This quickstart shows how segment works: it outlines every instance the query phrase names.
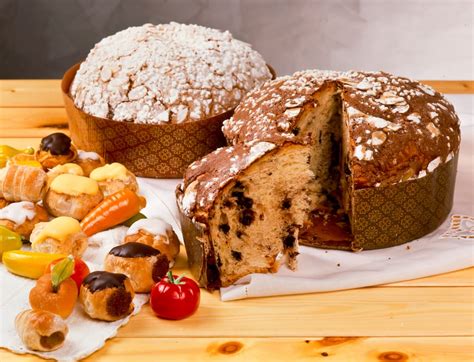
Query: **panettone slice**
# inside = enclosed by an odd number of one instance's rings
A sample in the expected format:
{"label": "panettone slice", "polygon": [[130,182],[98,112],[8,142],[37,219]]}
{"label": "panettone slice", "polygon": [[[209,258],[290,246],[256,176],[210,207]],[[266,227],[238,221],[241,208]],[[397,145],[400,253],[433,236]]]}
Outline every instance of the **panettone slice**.
{"label": "panettone slice", "polygon": [[296,262],[298,233],[313,202],[309,188],[313,187],[314,175],[310,167],[311,147],[305,144],[287,142],[278,145],[270,142],[258,142],[253,144],[233,146],[219,149],[189,167],[184,184],[178,187],[177,194],[178,203],[183,217],[182,224],[187,254],[194,276],[199,279],[200,284],[211,289],[230,285],[243,276],[253,273],[264,273],[276,271],[280,258],[285,258],[289,267],[295,268]]}

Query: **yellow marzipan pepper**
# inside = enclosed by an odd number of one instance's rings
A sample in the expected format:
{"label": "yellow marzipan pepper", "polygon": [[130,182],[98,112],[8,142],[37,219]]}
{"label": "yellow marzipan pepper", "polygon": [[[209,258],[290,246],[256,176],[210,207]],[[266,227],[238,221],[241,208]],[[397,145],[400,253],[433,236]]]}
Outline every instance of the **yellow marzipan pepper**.
{"label": "yellow marzipan pepper", "polygon": [[66,255],[60,254],[41,253],[21,250],[15,250],[9,251],[3,253],[2,261],[8,271],[14,274],[33,279],[37,279],[43,275],[46,267],[54,260],[67,257]]}
{"label": "yellow marzipan pepper", "polygon": [[2,225],[0,225],[0,257],[2,256],[3,252],[8,252],[6,251],[21,249],[22,245],[22,240],[20,235],[13,231]]}
{"label": "yellow marzipan pepper", "polygon": [[6,164],[9,159],[18,154],[22,153],[30,155],[34,154],[34,150],[31,146],[23,150],[20,150],[10,146],[6,145],[0,145],[0,168],[4,168]]}

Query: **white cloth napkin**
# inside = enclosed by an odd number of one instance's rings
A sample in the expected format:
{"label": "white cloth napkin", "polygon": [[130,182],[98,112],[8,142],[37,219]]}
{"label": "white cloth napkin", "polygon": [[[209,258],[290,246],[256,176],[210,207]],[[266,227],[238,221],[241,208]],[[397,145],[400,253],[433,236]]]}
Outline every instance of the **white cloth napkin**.
{"label": "white cloth napkin", "polygon": [[[78,302],[73,312],[67,319],[69,330],[64,346],[53,352],[39,352],[29,351],[22,343],[15,329],[14,322],[16,315],[22,311],[30,308],[29,303],[29,293],[36,281],[14,275],[8,272],[0,262],[0,347],[6,348],[17,353],[31,353],[42,357],[64,361],[73,361],[84,358],[103,347],[106,340],[115,336],[119,328],[127,323],[130,317],[114,322],[104,322],[90,319],[83,311]],[[171,224],[176,232],[181,235],[176,217],[170,210],[167,205],[174,205],[174,189],[179,180],[173,180],[153,181],[157,184],[153,189],[145,179],[139,179],[140,191],[147,199],[147,207],[141,211],[149,217],[160,217]],[[82,258],[88,265],[91,271],[103,270],[103,262],[109,250],[120,242],[124,238],[127,228],[122,226],[92,236],[89,240],[89,247]],[[148,294],[137,294],[134,300],[135,308],[132,315],[137,314],[148,300]]]}

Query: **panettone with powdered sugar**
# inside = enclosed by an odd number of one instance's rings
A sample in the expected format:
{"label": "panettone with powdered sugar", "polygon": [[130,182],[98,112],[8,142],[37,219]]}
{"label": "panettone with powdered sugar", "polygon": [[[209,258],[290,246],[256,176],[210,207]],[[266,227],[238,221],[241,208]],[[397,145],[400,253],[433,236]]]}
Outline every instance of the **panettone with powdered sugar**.
{"label": "panettone with powdered sugar", "polygon": [[156,124],[189,122],[209,118],[233,109],[239,102],[246,92],[272,78],[271,74],[262,56],[249,45],[234,38],[230,33],[195,25],[173,23],[154,25],[150,24],[126,29],[104,39],[96,44],[78,70],[70,89],[75,105],[86,113],[98,117],[121,121]]}

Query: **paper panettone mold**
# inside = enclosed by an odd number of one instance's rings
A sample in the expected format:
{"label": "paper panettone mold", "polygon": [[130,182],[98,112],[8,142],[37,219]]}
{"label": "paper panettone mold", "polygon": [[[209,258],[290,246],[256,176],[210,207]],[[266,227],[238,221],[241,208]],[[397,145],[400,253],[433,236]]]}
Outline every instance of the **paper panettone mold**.
{"label": "paper panettone mold", "polygon": [[440,166],[432,172],[421,178],[379,188],[368,188],[354,191],[352,223],[354,238],[353,245],[340,248],[349,250],[354,249],[375,249],[399,245],[421,237],[437,229],[444,221],[452,210],[458,156],[456,155],[452,160]]}
{"label": "paper panettone mold", "polygon": [[214,117],[198,121],[175,124],[144,124],[115,121],[89,115],[76,107],[69,93],[70,86],[79,67],[78,63],[65,73],[61,86],[72,139],[76,146],[82,149],[96,152],[104,157],[107,162],[120,162],[138,176],[156,178],[177,178],[181,177],[189,164],[217,148],[223,146],[226,142],[221,130],[222,122],[233,114],[233,110],[224,113]]}

